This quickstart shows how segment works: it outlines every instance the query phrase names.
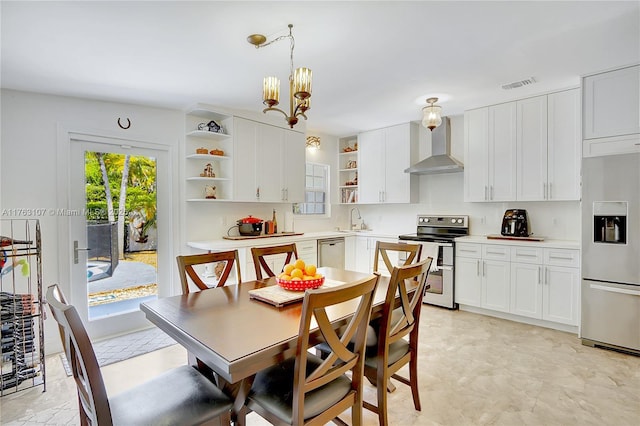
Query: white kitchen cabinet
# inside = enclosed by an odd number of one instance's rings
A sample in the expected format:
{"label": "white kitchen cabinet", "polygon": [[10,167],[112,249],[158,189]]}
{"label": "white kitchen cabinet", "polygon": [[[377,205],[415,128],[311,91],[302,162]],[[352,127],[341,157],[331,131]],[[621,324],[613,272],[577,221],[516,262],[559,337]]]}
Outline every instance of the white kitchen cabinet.
{"label": "white kitchen cabinet", "polygon": [[542,96],[516,101],[517,109],[517,143],[516,147],[517,163],[517,192],[516,199],[524,201],[535,200],[545,200],[547,191],[547,96]]}
{"label": "white kitchen cabinet", "polygon": [[564,91],[481,108],[465,112],[465,201],[517,201],[580,200],[580,124],[579,93],[578,89]]}
{"label": "white kitchen cabinet", "polygon": [[304,198],[305,171],[305,152],[304,135],[300,133],[246,119],[236,117],[235,122],[235,180],[234,201],[264,202],[302,202]]}
{"label": "white kitchen cabinet", "polygon": [[455,302],[459,304],[474,306],[481,306],[482,282],[482,277],[480,273],[480,266],[481,260],[478,258],[461,257],[461,255],[457,253],[455,263]]}
{"label": "white kitchen cabinet", "polygon": [[405,123],[396,126],[365,132],[358,135],[358,149],[359,153],[358,166],[358,181],[359,203],[410,203],[416,201],[418,194],[417,190],[418,180],[416,176],[403,172],[417,160],[418,125],[414,123]]}
{"label": "white kitchen cabinet", "polygon": [[[266,257],[265,256],[265,260],[270,269],[277,275],[283,270],[285,264],[286,258],[286,254],[282,254],[280,255],[274,255]],[[246,273],[242,277],[243,282],[244,281],[256,280],[255,267],[251,253],[250,249],[246,248],[247,256]],[[264,270],[263,275],[264,277]]]}
{"label": "white kitchen cabinet", "polygon": [[628,135],[640,134],[640,65],[633,66],[583,77],[583,105],[584,123],[583,139],[591,139],[604,138]]}
{"label": "white kitchen cabinet", "polygon": [[580,280],[580,273],[578,268],[571,268],[559,266],[549,266],[548,264],[545,268],[545,284],[543,290],[543,313],[542,318],[546,320],[571,325],[578,325],[578,292]]}
{"label": "white kitchen cabinet", "polygon": [[464,199],[469,202],[480,201],[487,201],[487,192],[489,153],[488,130],[488,107],[467,111],[464,112],[464,190]]}
{"label": "white kitchen cabinet", "polygon": [[482,245],[482,261],[481,265],[482,283],[481,307],[488,309],[505,312],[509,312],[510,302],[510,248],[505,246]]}
{"label": "white kitchen cabinet", "polygon": [[547,143],[547,177],[548,181],[547,194],[547,200],[580,200],[581,194],[580,188],[581,160],[581,149],[580,136],[581,122],[580,93],[579,88],[550,94],[547,97],[548,138]]}
{"label": "white kitchen cabinet", "polygon": [[517,102],[518,113],[517,158],[517,201],[580,200],[580,126],[579,93],[578,88],[561,92],[526,99]]}
{"label": "white kitchen cabinet", "polygon": [[[393,238],[371,237],[359,235],[355,237],[355,270],[364,273],[372,273],[374,268],[374,260],[376,245],[376,241],[389,242],[397,242],[397,239]],[[378,267],[378,271],[382,274],[388,276],[390,275],[384,262],[381,258],[379,258]],[[393,253],[390,253],[390,259],[392,263],[397,264],[399,259],[393,257]]]}
{"label": "white kitchen cabinet", "polygon": [[510,305],[510,312],[514,314],[534,318],[542,318],[543,294],[543,288],[542,283],[543,269],[542,265],[523,263],[511,263],[511,273],[512,287]]}
{"label": "white kitchen cabinet", "polygon": [[[223,200],[227,201],[233,198],[233,163],[232,159],[233,151],[233,139],[228,129],[233,129],[233,117],[216,111],[206,106],[199,104],[187,110],[185,117],[185,128],[186,132],[185,145],[185,157],[186,201],[211,202]],[[212,120],[222,127],[220,133],[206,130],[198,130],[198,126],[202,123],[207,124]],[[206,198],[205,186],[215,187],[215,198]]]}
{"label": "white kitchen cabinet", "polygon": [[579,267],[580,258],[578,250],[494,244],[456,243],[456,303],[520,316],[573,326],[578,325],[578,293],[580,273]]}
{"label": "white kitchen cabinet", "polygon": [[510,300],[510,265],[508,261],[510,254],[508,247],[490,245],[459,243],[456,247],[455,274],[455,302],[459,304],[479,307],[499,311],[508,312]]}
{"label": "white kitchen cabinet", "polygon": [[305,264],[309,264],[318,265],[317,246],[317,240],[307,240],[296,242],[296,249],[298,254],[298,258],[304,260]]}
{"label": "white kitchen cabinet", "polygon": [[465,201],[507,201],[515,199],[516,187],[516,159],[515,155],[516,121],[516,104],[512,102],[465,112]]}

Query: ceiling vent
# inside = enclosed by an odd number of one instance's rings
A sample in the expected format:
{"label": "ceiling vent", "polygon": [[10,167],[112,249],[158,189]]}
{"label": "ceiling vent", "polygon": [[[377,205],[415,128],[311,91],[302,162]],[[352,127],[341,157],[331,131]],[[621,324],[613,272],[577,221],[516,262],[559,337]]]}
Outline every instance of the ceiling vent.
{"label": "ceiling vent", "polygon": [[536,83],[536,81],[534,77],[530,77],[530,78],[519,81],[513,82],[508,84],[502,85],[502,89],[507,90],[513,89],[529,85]]}

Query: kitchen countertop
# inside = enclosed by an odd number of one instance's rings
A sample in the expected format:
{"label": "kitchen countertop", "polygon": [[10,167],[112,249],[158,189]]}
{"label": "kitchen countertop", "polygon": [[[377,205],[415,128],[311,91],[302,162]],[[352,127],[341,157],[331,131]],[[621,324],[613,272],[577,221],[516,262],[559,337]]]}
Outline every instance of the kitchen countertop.
{"label": "kitchen countertop", "polygon": [[544,241],[512,240],[489,239],[484,235],[468,235],[470,236],[459,237],[455,239],[456,242],[463,243],[476,243],[500,245],[521,246],[534,247],[553,248],[576,249],[581,249],[581,245],[580,241],[568,240],[545,239]]}
{"label": "kitchen countertop", "polygon": [[186,244],[190,247],[203,250],[226,250],[244,248],[258,246],[264,246],[286,244],[297,241],[314,240],[330,238],[335,238],[351,236],[360,236],[390,238],[396,238],[398,234],[390,235],[377,233],[371,230],[355,231],[342,230],[338,231],[311,232],[303,233],[302,235],[282,236],[271,238],[260,238],[241,240],[233,240],[219,239],[211,240],[191,241]]}

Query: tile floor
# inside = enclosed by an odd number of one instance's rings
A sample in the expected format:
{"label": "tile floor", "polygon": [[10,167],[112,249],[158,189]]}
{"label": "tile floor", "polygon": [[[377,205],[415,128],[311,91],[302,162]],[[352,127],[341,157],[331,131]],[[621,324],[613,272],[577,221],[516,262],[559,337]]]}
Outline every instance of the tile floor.
{"label": "tile floor", "polygon": [[[615,352],[583,346],[575,335],[461,311],[452,311],[425,305],[422,316],[420,356],[421,373],[419,378],[422,412],[414,410],[408,387],[398,383],[396,392],[389,395],[390,425],[587,425],[636,426],[640,424],[640,358]],[[59,425],[78,424],[75,388],[72,378],[67,378],[57,354],[48,357],[48,390],[44,393],[37,388],[0,398],[0,424],[5,425]],[[163,371],[186,361],[186,353],[178,344],[163,349],[103,367],[102,369],[108,392],[112,394],[131,387]],[[377,418],[365,409],[365,425],[377,425]],[[248,416],[249,425],[266,425],[255,413]],[[367,384],[365,399],[374,399],[375,389]],[[344,419],[350,422],[348,415],[342,415]]]}

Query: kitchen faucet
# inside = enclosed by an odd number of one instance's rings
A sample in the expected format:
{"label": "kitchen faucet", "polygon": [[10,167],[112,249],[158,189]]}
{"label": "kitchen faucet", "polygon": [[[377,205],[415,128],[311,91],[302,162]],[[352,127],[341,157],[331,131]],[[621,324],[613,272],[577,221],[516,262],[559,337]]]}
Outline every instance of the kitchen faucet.
{"label": "kitchen faucet", "polygon": [[350,230],[353,230],[355,226],[353,222],[353,214],[354,210],[357,211],[358,216],[357,219],[362,219],[361,214],[358,208],[356,207],[355,207],[351,209],[350,214]]}

